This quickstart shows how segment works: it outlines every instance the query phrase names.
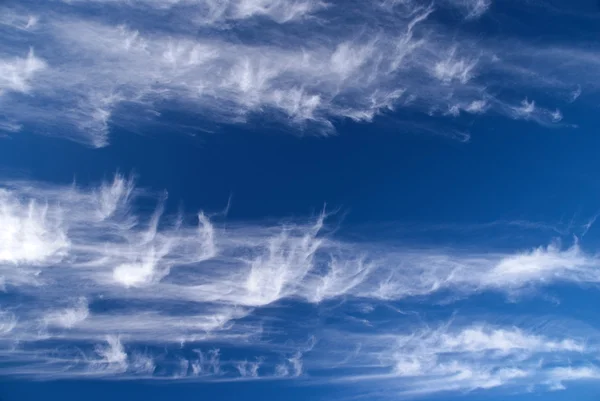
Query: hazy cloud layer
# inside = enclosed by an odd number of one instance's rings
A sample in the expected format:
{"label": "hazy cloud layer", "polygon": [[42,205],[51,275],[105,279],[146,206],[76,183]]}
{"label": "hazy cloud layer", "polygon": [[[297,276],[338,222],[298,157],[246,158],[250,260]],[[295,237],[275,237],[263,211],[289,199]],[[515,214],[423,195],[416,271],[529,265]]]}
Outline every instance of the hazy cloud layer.
{"label": "hazy cloud layer", "polygon": [[588,46],[568,48],[563,45],[524,43],[504,37],[473,37],[470,26],[491,13],[491,0],[441,0],[431,3],[415,1],[376,1],[343,3],[308,0],[170,0],[133,0],[59,1],[7,4],[1,9],[0,30],[4,38],[0,50],[0,128],[10,133],[25,129],[68,138],[93,146],[108,145],[112,126],[125,126],[134,130],[161,119],[161,114],[176,109],[201,118],[209,128],[219,124],[242,123],[257,115],[273,123],[290,124],[296,133],[324,135],[335,131],[335,122],[345,119],[368,122],[377,115],[395,110],[394,122],[403,131],[445,135],[467,141],[470,122],[486,113],[548,125],[572,125],[577,121],[564,122],[560,108],[577,98],[583,91],[594,91],[598,63],[597,50]]}

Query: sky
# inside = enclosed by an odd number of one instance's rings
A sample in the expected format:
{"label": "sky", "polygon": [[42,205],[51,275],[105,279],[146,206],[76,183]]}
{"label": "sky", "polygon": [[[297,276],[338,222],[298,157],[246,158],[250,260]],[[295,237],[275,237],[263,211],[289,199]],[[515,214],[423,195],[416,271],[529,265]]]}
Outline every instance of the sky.
{"label": "sky", "polygon": [[592,0],[69,0],[5,0],[0,3],[0,401],[27,400],[323,400],[597,400],[600,393],[600,253],[600,198],[599,159],[600,3]]}

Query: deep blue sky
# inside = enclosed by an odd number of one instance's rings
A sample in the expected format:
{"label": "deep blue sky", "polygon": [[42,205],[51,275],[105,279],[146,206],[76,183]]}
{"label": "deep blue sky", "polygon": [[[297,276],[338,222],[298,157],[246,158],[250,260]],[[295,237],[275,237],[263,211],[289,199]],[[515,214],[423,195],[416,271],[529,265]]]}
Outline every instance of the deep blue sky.
{"label": "deep blue sky", "polygon": [[225,206],[230,195],[232,199],[231,217],[245,220],[308,214],[321,209],[324,204],[347,211],[346,221],[354,223],[387,223],[391,222],[433,224],[487,223],[498,220],[527,220],[566,225],[569,221],[588,218],[598,210],[597,195],[600,183],[595,173],[600,163],[595,154],[599,141],[590,118],[578,120],[580,129],[563,128],[545,129],[530,123],[505,121],[491,118],[476,123],[472,129],[475,134],[467,144],[433,136],[416,135],[395,129],[385,117],[371,124],[341,124],[335,136],[326,138],[285,135],[285,130],[229,127],[218,133],[184,137],[163,129],[143,136],[117,129],[110,147],[91,150],[69,142],[25,134],[7,139],[1,150],[4,170],[9,174],[25,174],[33,179],[63,183],[77,182],[89,184],[107,177],[115,170],[136,175],[140,186],[168,191],[174,207],[182,201],[186,209],[216,211]]}
{"label": "deep blue sky", "polygon": [[228,0],[220,8],[208,1],[29,1],[0,4],[0,241],[0,400],[129,400],[200,399],[221,400],[422,399],[491,400],[596,400],[600,391],[598,285],[600,230],[594,221],[600,212],[598,106],[600,10],[596,1],[439,0],[433,1],[319,2],[315,0]]}

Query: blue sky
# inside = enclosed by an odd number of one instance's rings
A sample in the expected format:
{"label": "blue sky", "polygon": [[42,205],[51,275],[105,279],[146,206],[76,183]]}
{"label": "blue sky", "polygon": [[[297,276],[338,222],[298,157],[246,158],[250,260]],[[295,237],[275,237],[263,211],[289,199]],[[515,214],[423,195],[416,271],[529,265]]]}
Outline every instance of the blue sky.
{"label": "blue sky", "polygon": [[595,307],[600,279],[599,232],[600,191],[597,125],[600,7],[596,1],[414,0],[327,1],[305,0],[95,0],[7,1],[0,4],[0,397],[6,401],[44,398],[70,400],[207,398],[213,400],[267,399],[280,400],[516,399],[591,400],[600,392],[600,317]]}

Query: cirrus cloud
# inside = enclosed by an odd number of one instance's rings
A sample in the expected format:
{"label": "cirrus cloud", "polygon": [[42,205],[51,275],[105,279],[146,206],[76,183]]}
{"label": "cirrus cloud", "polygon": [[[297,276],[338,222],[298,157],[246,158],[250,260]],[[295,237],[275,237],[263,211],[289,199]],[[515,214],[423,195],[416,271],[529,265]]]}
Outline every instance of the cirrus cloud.
{"label": "cirrus cloud", "polygon": [[[0,275],[8,301],[0,314],[0,355],[12,365],[7,374],[38,378],[93,377],[111,379],[143,378],[162,380],[247,380],[297,378],[304,380],[360,383],[380,381],[397,393],[412,394],[534,385],[556,390],[571,380],[593,380],[598,377],[593,355],[597,352],[597,333],[591,329],[558,330],[549,324],[536,327],[516,321],[512,324],[488,322],[490,316],[473,316],[468,322],[460,319],[416,321],[404,313],[391,325],[380,309],[395,308],[394,303],[448,292],[458,299],[491,291],[514,295],[523,290],[556,283],[598,283],[600,259],[576,244],[567,249],[555,243],[528,251],[502,252],[426,249],[341,240],[328,228],[326,212],[308,220],[275,224],[222,223],[204,213],[171,215],[165,212],[166,198],[134,186],[134,180],[116,174],[113,181],[90,187],[46,185],[30,181],[4,181],[0,198]],[[290,320],[289,303],[310,308],[332,319],[347,316],[338,323],[325,325],[318,319]],[[156,200],[156,211],[147,215],[138,208],[138,201]],[[553,362],[542,362],[550,354]]]}
{"label": "cirrus cloud", "polygon": [[[345,119],[365,122],[393,110],[433,116],[431,122],[417,122],[407,117],[395,121],[403,129],[458,137],[468,138],[468,126],[456,117],[472,119],[485,112],[513,119],[524,119],[544,125],[562,125],[561,94],[592,82],[591,67],[596,60],[586,49],[535,48],[525,43],[514,44],[494,38],[474,39],[467,32],[449,35],[450,29],[439,17],[446,10],[461,10],[468,21],[484,16],[490,1],[443,1],[426,6],[418,2],[356,3],[354,8],[311,0],[177,1],[146,1],[100,0],[93,2],[53,2],[54,10],[26,3],[11,8],[5,7],[7,39],[0,50],[0,71],[4,70],[1,126],[39,130],[41,125],[54,127],[48,134],[64,137],[93,146],[107,146],[112,125],[138,129],[173,109],[196,115],[207,125],[244,123],[261,114],[270,121],[293,125],[296,132],[334,133],[336,122]],[[533,96],[554,90],[558,96],[547,105],[534,103]],[[520,99],[501,94],[515,89],[506,85],[521,81]],[[449,131],[441,130],[435,119],[447,119],[458,128]],[[563,69],[567,65],[583,72],[578,83]],[[101,7],[103,18],[91,18],[86,9]],[[535,69],[527,61],[532,55],[537,60]]]}

